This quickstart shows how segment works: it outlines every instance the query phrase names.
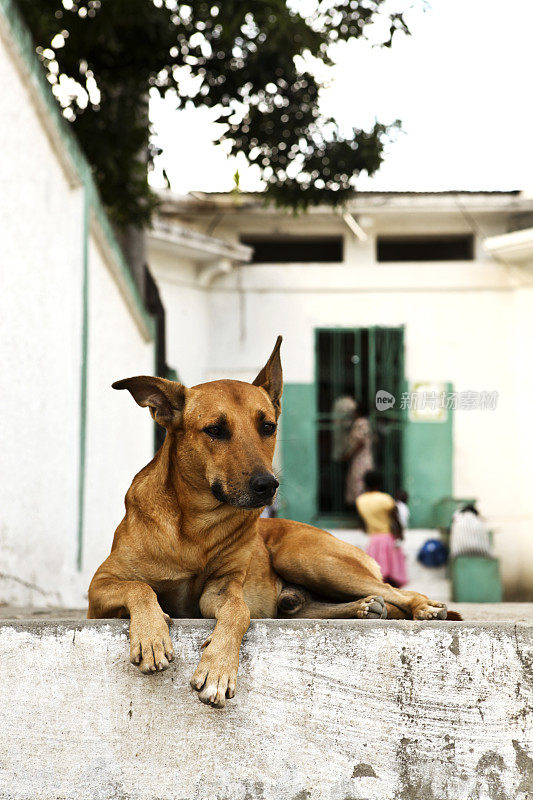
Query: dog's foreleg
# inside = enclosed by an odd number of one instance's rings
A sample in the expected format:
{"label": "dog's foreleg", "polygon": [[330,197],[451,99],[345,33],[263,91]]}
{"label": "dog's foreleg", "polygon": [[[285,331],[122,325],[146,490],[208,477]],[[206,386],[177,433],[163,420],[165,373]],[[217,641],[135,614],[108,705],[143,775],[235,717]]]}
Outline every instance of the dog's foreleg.
{"label": "dog's foreleg", "polygon": [[130,616],[130,659],[143,673],[148,674],[166,669],[173,658],[173,650],[168,627],[169,617],[162,611],[154,591],[148,584],[141,581],[121,579],[105,570],[98,570],[93,579],[89,588],[89,603],[88,618],[122,617]]}
{"label": "dog's foreleg", "polygon": [[199,692],[200,701],[220,708],[225,705],[226,697],[231,698],[235,693],[240,647],[243,635],[249,627],[250,619],[249,609],[243,598],[242,577],[226,577],[208,582],[200,599],[200,609],[203,617],[217,619],[214,630],[203,645],[203,653],[199,664],[191,680],[191,686]]}

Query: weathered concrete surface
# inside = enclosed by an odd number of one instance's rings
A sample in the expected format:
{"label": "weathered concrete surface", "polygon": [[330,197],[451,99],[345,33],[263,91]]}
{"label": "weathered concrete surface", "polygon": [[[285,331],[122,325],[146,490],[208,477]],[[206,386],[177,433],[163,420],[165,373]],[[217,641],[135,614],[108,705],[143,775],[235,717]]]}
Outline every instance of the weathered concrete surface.
{"label": "weathered concrete surface", "polygon": [[[504,602],[500,603],[451,603],[450,607],[459,612],[465,621],[481,620],[486,621],[533,622],[533,603],[523,602]],[[87,606],[82,608],[48,607],[25,605],[13,605],[0,603],[0,620],[57,620],[61,619],[76,620],[86,619]],[[440,595],[430,592],[431,596],[437,599],[443,599]]]}
{"label": "weathered concrete surface", "polygon": [[146,678],[127,662],[127,622],[78,622],[61,621],[0,623],[0,798],[42,800],[149,800],[513,800],[533,798],[533,677],[533,625],[529,623],[446,623],[338,621],[254,621],[244,642],[237,697],[218,712],[201,704],[187,684],[198,657],[198,648],[213,624],[208,621],[178,621],[172,629],[176,658],[169,671]]}

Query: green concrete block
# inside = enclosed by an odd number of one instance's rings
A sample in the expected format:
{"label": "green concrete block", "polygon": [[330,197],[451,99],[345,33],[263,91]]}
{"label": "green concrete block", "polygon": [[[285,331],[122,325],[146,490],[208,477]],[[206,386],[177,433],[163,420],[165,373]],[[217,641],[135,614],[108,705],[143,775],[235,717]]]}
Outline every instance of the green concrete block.
{"label": "green concrete block", "polygon": [[498,560],[481,556],[458,556],[451,562],[452,592],[454,602],[497,603],[502,602],[502,587]]}

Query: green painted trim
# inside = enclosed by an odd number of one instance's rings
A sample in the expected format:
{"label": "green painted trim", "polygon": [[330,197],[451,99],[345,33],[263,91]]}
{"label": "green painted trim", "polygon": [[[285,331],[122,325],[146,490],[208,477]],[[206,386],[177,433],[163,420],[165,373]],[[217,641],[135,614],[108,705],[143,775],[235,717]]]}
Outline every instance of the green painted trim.
{"label": "green painted trim", "polygon": [[35,52],[34,44],[30,33],[13,0],[0,0],[0,11],[6,20],[8,31],[17,47],[33,87],[41,100],[48,117],[72,164],[73,171],[77,174],[79,181],[84,187],[91,211],[102,230],[112,253],[117,262],[123,279],[134,305],[148,332],[149,338],[153,340],[155,336],[155,326],[152,317],[147,313],[106,213],[92,175],[92,169],[67,122],[63,117],[46,78],[42,65]]}
{"label": "green painted trim", "polygon": [[83,557],[83,545],[85,494],[86,452],[87,417],[88,350],[89,316],[89,201],[88,192],[84,191],[83,219],[82,292],[82,327],[81,350],[80,395],[80,427],[78,505],[77,555],[76,559],[77,569],[81,572]]}
{"label": "green painted trim", "polygon": [[286,518],[313,524],[316,514],[317,469],[316,459],[315,430],[316,415],[315,386],[310,384],[285,383],[283,392],[280,440],[282,472],[280,493],[281,507],[280,516]]}
{"label": "green painted trim", "polygon": [[[439,506],[443,499],[453,497],[453,433],[454,415],[453,410],[449,408],[446,420],[441,422],[427,421],[414,421],[410,419],[407,410],[404,428],[403,461],[404,487],[409,492],[410,523],[413,528],[432,528],[438,526],[441,518]],[[446,385],[446,392],[452,392],[453,386],[449,381]],[[410,392],[412,384],[406,383],[405,390]]]}
{"label": "green painted trim", "polygon": [[[434,525],[442,530],[449,530],[451,526],[453,515],[456,511],[466,505],[476,505],[478,501],[474,498],[443,497],[433,504],[434,521]],[[488,536],[491,537],[491,531]]]}

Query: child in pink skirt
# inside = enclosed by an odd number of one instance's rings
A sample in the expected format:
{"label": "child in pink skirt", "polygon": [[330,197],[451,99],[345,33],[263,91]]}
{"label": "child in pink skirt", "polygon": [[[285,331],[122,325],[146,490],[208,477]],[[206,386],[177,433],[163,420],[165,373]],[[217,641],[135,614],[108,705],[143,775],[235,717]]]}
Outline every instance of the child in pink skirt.
{"label": "child in pink skirt", "polygon": [[366,550],[369,555],[375,559],[380,566],[384,581],[398,588],[406,584],[408,579],[407,575],[405,557],[400,544],[400,540],[403,536],[403,531],[398,519],[395,501],[390,495],[381,491],[382,480],[380,474],[373,469],[364,474],[365,491],[356,498],[356,507],[364,523],[366,531],[370,535],[370,540]]}

